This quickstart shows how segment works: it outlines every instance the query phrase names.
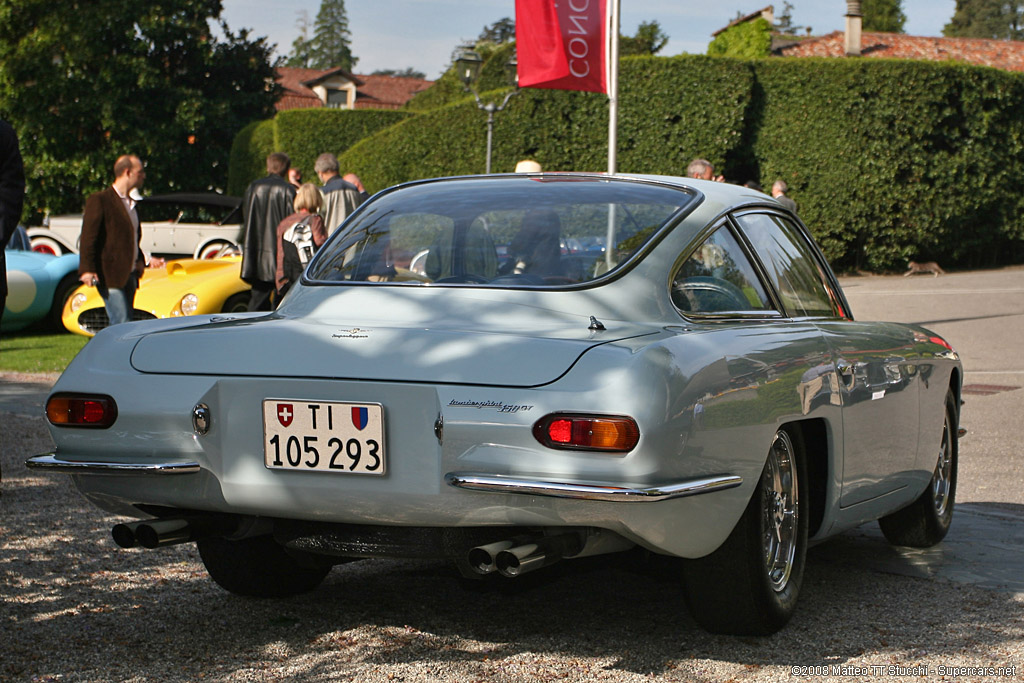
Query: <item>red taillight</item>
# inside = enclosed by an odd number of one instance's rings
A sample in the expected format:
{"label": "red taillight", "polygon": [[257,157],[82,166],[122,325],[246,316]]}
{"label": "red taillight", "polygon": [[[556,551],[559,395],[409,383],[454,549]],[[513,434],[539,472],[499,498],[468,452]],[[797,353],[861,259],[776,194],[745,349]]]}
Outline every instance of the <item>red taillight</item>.
{"label": "red taillight", "polygon": [[87,395],[61,393],[51,396],[48,400],[46,406],[46,415],[51,424],[58,426],[67,426],[101,428],[108,428],[114,423],[117,417],[117,407],[113,399],[109,396]]}
{"label": "red taillight", "polygon": [[637,445],[639,438],[639,429],[633,418],[618,416],[603,416],[564,414],[553,414],[544,417],[535,424],[533,430],[535,438],[546,446],[559,449],[582,450],[613,452],[628,452]]}

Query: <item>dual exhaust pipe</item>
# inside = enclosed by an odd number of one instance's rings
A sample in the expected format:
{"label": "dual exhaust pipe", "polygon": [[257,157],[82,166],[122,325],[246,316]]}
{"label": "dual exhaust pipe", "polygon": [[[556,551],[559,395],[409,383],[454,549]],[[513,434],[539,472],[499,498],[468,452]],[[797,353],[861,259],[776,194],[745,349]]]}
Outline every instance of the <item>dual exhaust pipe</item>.
{"label": "dual exhaust pipe", "polygon": [[114,542],[122,548],[142,547],[148,549],[154,549],[198,540],[203,538],[232,534],[237,528],[237,523],[225,518],[198,517],[161,518],[118,524],[113,527],[111,532]]}
{"label": "dual exhaust pipe", "polygon": [[496,572],[507,578],[513,578],[555,563],[565,558],[578,555],[583,549],[585,543],[581,533],[568,533],[556,535],[518,536],[514,538],[476,547],[470,550],[467,559],[473,571],[481,576]]}

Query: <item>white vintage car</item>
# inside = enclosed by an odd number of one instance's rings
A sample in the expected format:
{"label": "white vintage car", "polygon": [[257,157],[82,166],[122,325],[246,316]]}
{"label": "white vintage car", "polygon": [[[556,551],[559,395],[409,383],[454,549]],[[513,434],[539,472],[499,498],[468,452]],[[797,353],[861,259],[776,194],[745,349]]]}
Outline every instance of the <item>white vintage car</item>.
{"label": "white vintage car", "polygon": [[46,408],[56,451],[29,459],[30,468],[71,474],[84,496],[105,510],[142,519],[113,527],[117,544],[149,548],[194,541],[213,580],[238,595],[277,596],[312,590],[337,563],[368,557],[445,557],[467,576],[504,581],[558,561],[635,549],[675,558],[692,615],[708,630],[727,633],[771,633],[788,622],[800,592],[808,544],[876,519],[892,543],[924,547],[940,542],[950,525],[955,495],[962,363],[948,342],[922,327],[856,321],[832,272],[799,220],[769,197],[741,187],[679,178],[565,173],[486,176],[417,182],[382,192],[356,212],[325,244],[276,311],[129,323],[104,330],[83,349],[54,387]]}
{"label": "white vintage car", "polygon": [[[212,193],[174,193],[163,195],[154,195],[140,199],[136,205],[142,228],[142,248],[148,254],[166,256],[185,256],[197,259],[213,258],[233,249],[240,249],[243,232],[240,198]],[[82,214],[48,217],[44,226],[29,227],[28,232],[33,251],[56,255],[78,253],[82,221]]]}

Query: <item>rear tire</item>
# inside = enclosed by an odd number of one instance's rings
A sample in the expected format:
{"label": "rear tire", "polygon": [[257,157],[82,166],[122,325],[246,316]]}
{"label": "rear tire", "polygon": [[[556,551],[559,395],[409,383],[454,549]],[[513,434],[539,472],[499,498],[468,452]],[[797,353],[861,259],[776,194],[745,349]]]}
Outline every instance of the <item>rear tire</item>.
{"label": "rear tire", "polygon": [[945,414],[937,464],[927,488],[911,505],[879,519],[879,525],[886,539],[893,545],[923,548],[932,546],[944,539],[951,525],[955,500],[958,458],[958,414],[956,400],[952,390],[948,390],[945,403]]}
{"label": "rear tire", "polygon": [[318,566],[312,562],[305,562],[290,553],[270,536],[266,535],[232,541],[221,538],[210,538],[197,541],[197,549],[210,577],[223,588],[234,594],[253,597],[286,597],[310,591],[317,587],[330,571],[330,566]]}
{"label": "rear tire", "polygon": [[751,499],[738,523],[722,546],[708,556],[683,562],[687,605],[696,622],[711,633],[735,635],[769,635],[784,627],[794,612],[803,578],[807,543],[808,521],[806,486],[806,451],[800,430],[784,427],[777,431],[770,448],[766,463]]}

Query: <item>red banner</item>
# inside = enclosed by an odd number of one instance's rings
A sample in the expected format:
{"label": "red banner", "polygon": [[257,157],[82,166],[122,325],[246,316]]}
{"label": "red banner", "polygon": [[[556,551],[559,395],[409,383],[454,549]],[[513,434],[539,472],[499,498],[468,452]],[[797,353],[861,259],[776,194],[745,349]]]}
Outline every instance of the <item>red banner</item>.
{"label": "red banner", "polygon": [[516,32],[519,87],[527,87],[607,93],[606,63],[607,41],[606,0],[516,0]]}

